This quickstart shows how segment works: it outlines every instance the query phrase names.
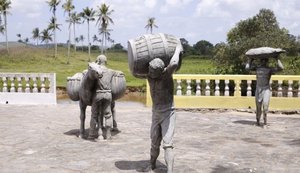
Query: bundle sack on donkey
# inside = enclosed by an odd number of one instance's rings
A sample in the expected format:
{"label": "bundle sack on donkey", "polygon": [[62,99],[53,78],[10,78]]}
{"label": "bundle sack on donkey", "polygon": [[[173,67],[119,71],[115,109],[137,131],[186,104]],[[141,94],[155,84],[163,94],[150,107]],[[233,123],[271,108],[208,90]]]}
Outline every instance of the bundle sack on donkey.
{"label": "bundle sack on donkey", "polygon": [[[103,115],[103,110],[96,110],[100,108],[104,109],[101,105],[101,103],[95,103],[95,101],[98,101],[96,97],[100,95],[104,91],[111,96],[109,108],[112,108],[109,111],[112,116],[112,122],[114,130],[118,131],[116,120],[115,109],[115,100],[119,99],[125,94],[126,88],[126,81],[125,76],[123,72],[119,71],[112,70],[105,67],[106,62],[106,58],[104,55],[100,55],[100,60],[101,60],[99,64],[95,63],[89,63],[88,70],[86,70],[81,73],[77,73],[73,76],[67,78],[67,92],[71,100],[75,101],[79,101],[80,111],[80,118],[81,122],[80,127],[80,132],[79,136],[84,139],[85,128],[84,126],[86,106],[93,106],[97,108],[91,108],[96,111],[98,115],[100,113],[99,117],[95,123],[97,124],[97,129],[91,129],[94,131],[101,129],[106,132],[103,135],[104,138],[111,138],[110,131],[110,126],[108,131],[107,123],[105,123],[105,127],[103,129]],[[102,86],[97,86],[103,84],[104,81],[105,83],[106,90],[101,90]],[[111,117],[105,117],[106,119]]]}
{"label": "bundle sack on donkey", "polygon": [[[82,84],[84,75],[87,73],[87,70],[82,71],[84,72],[74,74],[72,77],[68,77],[67,80],[67,93],[69,97],[72,101],[79,101],[79,92],[81,85]],[[117,100],[121,98],[125,93],[126,89],[126,81],[124,73],[120,71],[115,71],[116,73],[112,78],[112,94],[113,100]]]}

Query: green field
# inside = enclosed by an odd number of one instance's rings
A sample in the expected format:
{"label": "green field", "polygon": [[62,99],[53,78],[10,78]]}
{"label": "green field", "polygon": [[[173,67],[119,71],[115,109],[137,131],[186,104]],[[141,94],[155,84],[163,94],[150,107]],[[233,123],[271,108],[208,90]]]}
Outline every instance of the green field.
{"label": "green field", "polygon": [[[67,49],[65,48],[59,47],[58,52],[58,57],[54,59],[54,53],[53,49],[39,48],[18,47],[10,49],[10,53],[8,56],[4,51],[0,51],[0,72],[27,73],[45,73],[52,72],[56,73],[58,87],[66,87],[66,80],[68,76],[73,76],[75,73],[80,72],[86,69],[88,64],[88,53],[77,49],[77,52],[71,51],[70,64],[67,64]],[[108,59],[108,67],[113,69],[122,71],[125,73],[126,77],[127,86],[132,87],[145,87],[146,81],[142,79],[138,79],[131,75],[128,67],[127,52],[112,52],[108,51],[106,55]],[[207,59],[203,59],[196,56],[197,57],[188,57],[184,58],[182,64],[181,69],[176,73],[191,74],[210,74],[214,73],[214,66],[211,60]],[[96,58],[99,54],[98,50],[97,52],[92,52],[91,57],[91,61],[95,61]]]}

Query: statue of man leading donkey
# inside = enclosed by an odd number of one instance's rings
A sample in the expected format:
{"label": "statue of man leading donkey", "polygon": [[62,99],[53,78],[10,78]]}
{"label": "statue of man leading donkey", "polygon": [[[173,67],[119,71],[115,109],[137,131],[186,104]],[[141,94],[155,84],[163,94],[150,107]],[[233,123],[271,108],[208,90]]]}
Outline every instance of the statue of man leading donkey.
{"label": "statue of man leading donkey", "polygon": [[102,134],[104,139],[111,139],[111,131],[113,130],[118,131],[116,120],[115,109],[115,101],[123,96],[125,92],[126,88],[126,82],[125,77],[123,72],[110,69],[106,67],[107,59],[105,55],[98,56],[96,62],[88,63],[88,69],[83,71],[82,73],[77,73],[73,76],[68,78],[67,87],[67,91],[70,98],[74,101],[79,101],[80,111],[80,133],[78,137],[85,138],[85,124],[86,110],[87,106],[92,106],[92,111],[90,125],[90,129],[88,138],[93,139],[98,137],[98,132],[101,128]]}

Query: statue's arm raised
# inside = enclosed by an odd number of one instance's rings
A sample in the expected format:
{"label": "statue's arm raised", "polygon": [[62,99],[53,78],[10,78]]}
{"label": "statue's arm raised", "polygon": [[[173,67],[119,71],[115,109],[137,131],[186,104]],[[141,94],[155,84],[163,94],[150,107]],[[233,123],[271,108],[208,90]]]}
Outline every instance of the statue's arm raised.
{"label": "statue's arm raised", "polygon": [[255,70],[256,68],[256,67],[253,63],[254,58],[253,60],[253,58],[249,58],[247,63],[245,67],[246,70]]}
{"label": "statue's arm raised", "polygon": [[175,51],[171,59],[169,64],[165,69],[164,71],[166,71],[171,74],[174,73],[177,68],[179,64],[180,58],[180,54],[182,50],[182,49],[180,44],[179,43],[176,47]]}
{"label": "statue's arm raised", "polygon": [[276,66],[273,70],[274,73],[280,71],[282,71],[284,68],[282,63],[278,57],[277,62],[277,68]]}

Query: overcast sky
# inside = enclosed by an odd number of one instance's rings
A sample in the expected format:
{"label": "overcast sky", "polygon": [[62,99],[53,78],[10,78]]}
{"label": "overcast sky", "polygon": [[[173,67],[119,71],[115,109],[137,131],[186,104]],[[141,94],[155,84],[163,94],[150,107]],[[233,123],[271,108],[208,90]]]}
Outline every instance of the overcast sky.
{"label": "overcast sky", "polygon": [[[174,35],[180,38],[185,38],[192,45],[201,40],[206,40],[214,44],[226,41],[226,33],[240,21],[256,15],[261,8],[267,8],[273,10],[279,23],[280,27],[284,27],[290,31],[290,34],[296,35],[300,35],[300,0],[74,0],[75,11],[81,12],[83,8],[88,6],[96,9],[101,3],[105,3],[111,7],[114,11],[111,17],[114,21],[114,25],[110,25],[111,33],[111,37],[116,43],[120,43],[127,48],[127,40],[134,38],[146,33],[145,26],[149,17],[155,17],[158,28],[154,28],[154,33],[162,32]],[[31,31],[37,26],[41,30],[47,28],[51,15],[48,5],[45,0],[12,0],[10,12],[11,13],[8,17],[8,36],[10,41],[15,41],[18,39],[16,34],[20,33],[23,39],[32,37]],[[62,24],[61,29],[58,33],[57,41],[65,44],[68,37],[68,25],[65,21],[67,17],[61,6],[66,0],[60,0],[62,1],[57,10],[58,23]],[[76,27],[77,36],[84,35],[87,39],[87,25],[85,23]],[[98,33],[95,23],[91,23],[91,37]],[[0,34],[0,42],[5,40],[4,36]]]}

